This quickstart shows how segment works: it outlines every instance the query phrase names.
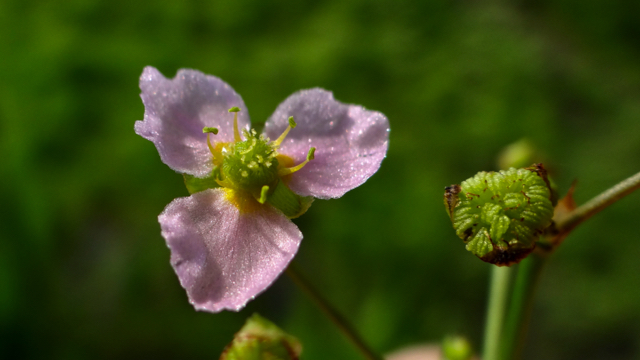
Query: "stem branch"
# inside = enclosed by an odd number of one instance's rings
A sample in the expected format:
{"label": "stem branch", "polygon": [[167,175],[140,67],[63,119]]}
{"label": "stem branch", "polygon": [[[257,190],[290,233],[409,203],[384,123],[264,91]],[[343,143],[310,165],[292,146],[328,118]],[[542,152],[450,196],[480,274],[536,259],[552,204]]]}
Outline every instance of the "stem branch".
{"label": "stem branch", "polygon": [[365,343],[350,323],[317,291],[299,271],[293,261],[286,270],[287,275],[292,279],[295,284],[303,290],[329,318],[339,329],[358,349],[367,360],[384,360],[372,351]]}
{"label": "stem branch", "polygon": [[639,188],[640,188],[640,172],[634,175],[621,182],[574,210],[563,219],[556,226],[561,233],[567,233],[584,221],[610,205],[628,195]]}

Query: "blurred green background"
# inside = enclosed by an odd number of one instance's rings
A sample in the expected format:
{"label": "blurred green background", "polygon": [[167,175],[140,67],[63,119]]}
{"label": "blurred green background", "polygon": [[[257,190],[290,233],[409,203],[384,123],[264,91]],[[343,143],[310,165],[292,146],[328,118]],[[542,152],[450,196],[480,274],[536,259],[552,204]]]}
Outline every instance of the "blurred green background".
{"label": "blurred green background", "polygon": [[[383,353],[411,344],[440,341],[446,334],[466,334],[479,349],[486,302],[489,266],[471,255],[455,235],[442,203],[443,186],[460,182],[481,170],[496,170],[496,158],[502,148],[524,136],[535,144],[563,194],[575,178],[579,180],[575,196],[579,204],[640,169],[640,3],[636,1],[443,1],[384,1],[342,0],[316,2],[243,0],[218,2],[60,1],[0,1],[0,342],[0,357],[8,359],[215,359],[247,317],[257,311],[303,341],[303,359],[357,359],[359,355],[286,276],[238,313],[202,314],[192,309],[169,264],[168,253],[156,217],[173,198],[188,195],[181,178],[162,163],[152,143],[134,134],[133,124],[144,117],[137,80],[146,64],[154,66],[171,78],[179,68],[194,68],[224,79],[243,96],[255,125],[264,122],[279,103],[296,90],[319,86],[333,91],[337,99],[386,113],[392,128],[388,155],[379,172],[365,184],[337,200],[315,202],[307,214],[295,221],[305,235],[297,259],[310,279],[344,312],[376,350]],[[640,359],[640,245],[638,228],[640,194],[633,194],[579,227],[552,258],[540,283],[525,359]]]}

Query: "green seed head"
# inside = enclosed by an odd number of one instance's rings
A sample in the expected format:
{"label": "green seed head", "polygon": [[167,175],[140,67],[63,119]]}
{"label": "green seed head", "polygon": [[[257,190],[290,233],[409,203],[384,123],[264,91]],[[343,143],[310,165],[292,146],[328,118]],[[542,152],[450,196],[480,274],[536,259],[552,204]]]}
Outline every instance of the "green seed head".
{"label": "green seed head", "polygon": [[550,223],[553,213],[549,183],[544,169],[540,163],[527,168],[515,169],[497,172],[481,172],[459,185],[453,185],[445,189],[445,203],[457,235],[466,242],[466,248],[483,260],[501,266],[515,264],[525,257],[534,249],[536,239]]}
{"label": "green seed head", "polygon": [[278,161],[276,158],[277,153],[273,147],[263,135],[257,136],[255,131],[244,131],[246,140],[234,143],[222,151],[224,157],[222,168],[225,178],[232,183],[234,188],[260,194],[262,187],[266,185],[272,185],[278,178]]}
{"label": "green seed head", "polygon": [[224,350],[220,358],[222,360],[298,360],[302,350],[302,346],[298,339],[286,333],[268,320],[254,313],[235,336],[233,340]]}

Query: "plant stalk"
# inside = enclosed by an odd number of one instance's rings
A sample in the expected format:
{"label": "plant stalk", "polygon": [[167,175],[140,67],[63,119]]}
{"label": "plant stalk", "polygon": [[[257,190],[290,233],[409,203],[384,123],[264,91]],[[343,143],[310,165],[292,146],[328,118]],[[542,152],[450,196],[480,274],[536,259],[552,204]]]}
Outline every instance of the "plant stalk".
{"label": "plant stalk", "polygon": [[310,297],[313,301],[338,328],[362,354],[367,360],[383,360],[383,358],[371,350],[362,339],[353,326],[347,321],[345,317],[340,314],[337,309],[330,304],[309,282],[304,276],[302,276],[293,261],[286,270],[287,274],[298,287]]}
{"label": "plant stalk", "polygon": [[563,233],[568,233],[581,223],[605,208],[640,188],[640,172],[617,184],[574,210],[558,223],[556,225],[559,231]]}
{"label": "plant stalk", "polygon": [[505,316],[507,309],[507,302],[509,298],[509,291],[511,276],[514,270],[510,267],[504,267],[492,266],[489,297],[487,308],[487,316],[485,328],[485,334],[482,360],[499,360],[499,356],[500,344],[502,343],[503,327]]}
{"label": "plant stalk", "polygon": [[519,263],[518,267],[516,277],[505,323],[504,324],[502,340],[500,344],[500,359],[507,360],[518,359],[524,345],[528,329],[528,326],[532,311],[535,291],[547,257],[534,252],[528,257]]}

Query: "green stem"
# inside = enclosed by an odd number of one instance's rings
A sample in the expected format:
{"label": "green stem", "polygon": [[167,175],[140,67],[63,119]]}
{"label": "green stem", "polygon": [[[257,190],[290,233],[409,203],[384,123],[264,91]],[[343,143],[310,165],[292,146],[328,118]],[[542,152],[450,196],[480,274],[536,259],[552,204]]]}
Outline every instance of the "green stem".
{"label": "green stem", "polygon": [[293,261],[286,270],[287,275],[292,279],[295,284],[303,290],[329,318],[339,329],[358,349],[367,360],[382,360],[384,359],[372,351],[365,343],[349,322],[317,291],[299,271]]}
{"label": "green stem", "polygon": [[640,173],[637,173],[612,187],[583,205],[574,210],[558,223],[556,225],[559,231],[567,233],[584,221],[610,205],[628,195],[634,191],[640,188]]}
{"label": "green stem", "polygon": [[503,342],[501,338],[503,333],[503,326],[505,315],[507,308],[507,302],[509,295],[509,290],[510,280],[512,272],[512,268],[508,267],[504,267],[492,266],[490,288],[487,311],[487,316],[485,328],[485,334],[482,360],[498,360],[500,344]]}
{"label": "green stem", "polygon": [[535,252],[518,264],[517,273],[507,316],[504,326],[500,352],[500,358],[504,360],[510,360],[518,358],[523,347],[525,338],[527,334],[528,324],[532,311],[534,295],[541,273],[547,258],[536,253]]}

